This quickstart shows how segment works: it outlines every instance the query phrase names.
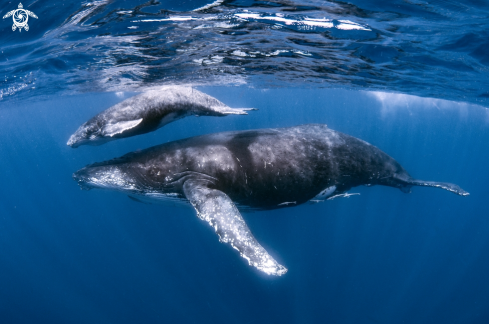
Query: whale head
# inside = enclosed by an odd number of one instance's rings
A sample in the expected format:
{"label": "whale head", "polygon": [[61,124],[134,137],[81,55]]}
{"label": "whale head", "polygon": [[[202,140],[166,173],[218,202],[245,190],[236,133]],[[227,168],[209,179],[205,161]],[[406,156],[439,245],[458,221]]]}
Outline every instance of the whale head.
{"label": "whale head", "polygon": [[137,179],[124,165],[117,165],[100,163],[87,166],[79,170],[73,174],[73,178],[83,190],[88,190],[96,188],[114,190],[128,192],[136,192],[140,190]]}
{"label": "whale head", "polygon": [[79,127],[75,133],[68,140],[67,145],[75,148],[82,145],[100,145],[117,138],[125,137],[138,134],[134,132],[142,122],[144,118],[137,118],[133,120],[124,119],[120,120],[116,118],[106,119],[106,117],[98,115],[88,121]]}
{"label": "whale head", "polygon": [[103,127],[100,127],[99,123],[95,120],[91,119],[79,127],[75,133],[71,135],[66,145],[73,147],[71,148],[76,148],[82,145],[100,145],[105,143],[110,140],[110,137],[105,136],[103,132]]}
{"label": "whale head", "polygon": [[[179,175],[168,176],[164,171],[159,169],[155,175],[148,174],[148,168],[137,161],[130,161],[134,154],[130,154],[125,156],[111,160],[86,166],[73,174],[73,178],[83,190],[98,189],[105,189],[118,191],[127,195],[132,199],[138,201],[164,204],[169,203],[173,206],[182,204],[186,204],[181,191],[181,187],[186,178],[189,176],[189,172],[184,172]],[[156,170],[153,168],[149,168],[149,172]]]}

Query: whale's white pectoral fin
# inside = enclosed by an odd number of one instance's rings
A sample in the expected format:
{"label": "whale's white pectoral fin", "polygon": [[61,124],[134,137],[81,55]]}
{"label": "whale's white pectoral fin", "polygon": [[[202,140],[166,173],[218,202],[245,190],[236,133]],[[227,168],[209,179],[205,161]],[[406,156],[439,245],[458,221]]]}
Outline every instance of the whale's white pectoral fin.
{"label": "whale's white pectoral fin", "polygon": [[113,124],[109,124],[104,127],[103,130],[103,134],[106,136],[112,137],[118,134],[120,134],[135,127],[140,124],[143,120],[143,118],[141,118],[136,120],[124,121]]}
{"label": "whale's white pectoral fin", "polygon": [[247,111],[252,111],[257,110],[259,109],[253,108],[233,108],[226,106],[214,106],[210,108],[217,116],[236,115],[248,115]]}
{"label": "whale's white pectoral fin", "polygon": [[207,222],[213,227],[218,235],[221,242],[228,243],[234,248],[239,251],[241,256],[248,260],[249,264],[268,274],[279,276],[286,273],[287,269],[275,261],[261,245],[255,239],[235,205],[227,195],[221,191],[208,188],[205,182],[197,180],[187,180],[183,186],[185,195],[197,212],[198,217]]}
{"label": "whale's white pectoral fin", "polygon": [[223,114],[227,115],[232,114],[241,115],[245,115],[249,114],[246,112],[249,111],[259,110],[255,108],[230,108],[230,109],[223,112]]}

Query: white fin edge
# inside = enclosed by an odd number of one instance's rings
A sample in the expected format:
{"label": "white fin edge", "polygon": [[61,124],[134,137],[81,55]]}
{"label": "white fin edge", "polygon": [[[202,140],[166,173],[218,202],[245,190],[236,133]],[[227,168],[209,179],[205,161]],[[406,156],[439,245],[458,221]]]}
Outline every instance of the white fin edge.
{"label": "white fin edge", "polygon": [[109,124],[104,127],[103,132],[105,136],[113,137],[114,136],[118,134],[120,134],[135,127],[140,124],[143,120],[143,118],[141,118],[136,120],[124,121],[113,124]]}

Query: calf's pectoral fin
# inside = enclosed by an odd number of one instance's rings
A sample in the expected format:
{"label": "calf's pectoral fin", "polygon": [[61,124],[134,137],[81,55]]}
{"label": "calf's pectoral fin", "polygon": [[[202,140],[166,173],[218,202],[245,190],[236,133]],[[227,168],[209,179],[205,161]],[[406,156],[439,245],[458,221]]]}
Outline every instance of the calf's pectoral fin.
{"label": "calf's pectoral fin", "polygon": [[221,242],[228,243],[239,252],[242,257],[248,260],[249,264],[266,273],[279,276],[286,273],[287,269],[278,263],[255,239],[235,205],[227,195],[221,191],[213,189],[207,188],[207,182],[196,180],[187,180],[183,186],[183,190],[186,197],[195,209],[199,218],[209,223],[218,235]]}
{"label": "calf's pectoral fin", "polygon": [[247,111],[254,111],[259,109],[253,108],[232,108],[225,106],[226,107],[219,106],[215,106],[210,108],[215,115],[219,116],[236,115],[248,115]]}
{"label": "calf's pectoral fin", "polygon": [[394,177],[397,179],[408,186],[419,186],[434,187],[444,189],[454,193],[461,196],[467,196],[470,194],[469,193],[458,186],[458,185],[450,183],[440,182],[428,181],[413,179],[411,178],[407,179],[403,179],[400,177]]}
{"label": "calf's pectoral fin", "polygon": [[143,121],[143,117],[139,119],[119,122],[112,124],[107,124],[103,129],[103,135],[106,136],[112,137],[118,134],[120,134],[128,130],[132,129],[138,125]]}
{"label": "calf's pectoral fin", "polygon": [[226,115],[233,114],[242,115],[246,115],[248,114],[247,111],[255,111],[259,109],[253,108],[232,108],[229,110],[227,110],[222,113]]}

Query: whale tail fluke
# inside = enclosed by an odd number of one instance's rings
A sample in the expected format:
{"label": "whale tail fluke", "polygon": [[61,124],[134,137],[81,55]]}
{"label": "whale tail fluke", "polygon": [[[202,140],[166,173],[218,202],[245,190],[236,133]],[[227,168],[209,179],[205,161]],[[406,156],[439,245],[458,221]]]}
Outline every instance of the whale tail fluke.
{"label": "whale tail fluke", "polygon": [[415,186],[419,186],[434,187],[444,189],[446,190],[454,193],[461,196],[468,196],[469,192],[466,191],[459,187],[458,185],[450,183],[440,182],[428,181],[412,179],[413,180],[408,181],[408,184]]}
{"label": "whale tail fluke", "polygon": [[395,174],[394,178],[403,185],[399,188],[404,192],[409,193],[412,186],[417,186],[434,187],[443,189],[454,193],[461,196],[467,196],[470,194],[458,186],[458,185],[450,183],[442,182],[426,181],[422,180],[414,179],[407,175],[399,175]]}

